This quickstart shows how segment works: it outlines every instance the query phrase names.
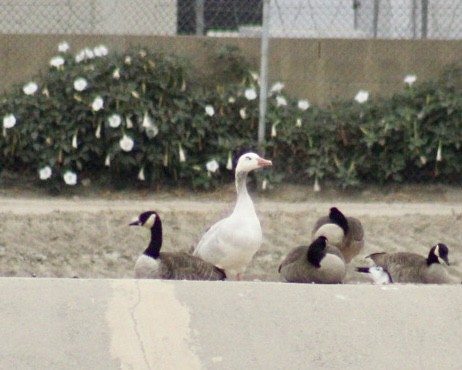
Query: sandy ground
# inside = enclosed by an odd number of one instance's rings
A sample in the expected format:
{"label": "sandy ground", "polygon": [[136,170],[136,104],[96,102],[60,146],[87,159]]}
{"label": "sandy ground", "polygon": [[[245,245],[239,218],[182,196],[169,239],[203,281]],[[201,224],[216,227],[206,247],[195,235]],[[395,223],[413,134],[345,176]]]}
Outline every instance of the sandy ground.
{"label": "sandy ground", "polygon": [[[234,204],[234,190],[231,185],[223,191],[201,194],[139,192],[135,193],[107,193],[78,194],[71,197],[52,197],[40,192],[14,191],[10,189],[0,191],[0,276],[74,277],[89,278],[132,278],[134,261],[147,245],[149,237],[147,229],[128,227],[129,222],[143,211],[152,209],[159,211],[164,227],[164,251],[187,250],[196,243],[206,228],[231,211]],[[277,267],[290,248],[309,242],[310,231],[317,218],[326,214],[331,206],[336,206],[346,214],[360,218],[364,226],[366,244],[363,252],[350,263],[346,283],[368,283],[364,277],[354,271],[354,267],[371,263],[363,257],[375,251],[410,251],[426,255],[430,247],[438,242],[445,242],[450,249],[451,266],[447,269],[455,280],[462,281],[462,189],[425,188],[383,192],[369,191],[351,195],[327,194],[314,194],[303,188],[286,188],[270,194],[252,194],[261,221],[264,237],[263,245],[247,269],[246,279],[278,281]]]}

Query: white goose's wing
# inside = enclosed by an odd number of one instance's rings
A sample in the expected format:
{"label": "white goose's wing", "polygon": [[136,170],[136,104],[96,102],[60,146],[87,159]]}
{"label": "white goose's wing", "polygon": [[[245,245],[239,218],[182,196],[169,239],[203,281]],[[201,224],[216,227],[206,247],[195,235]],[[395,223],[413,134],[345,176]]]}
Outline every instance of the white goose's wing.
{"label": "white goose's wing", "polygon": [[224,218],[213,225],[207,230],[201,238],[199,242],[194,250],[193,255],[198,256],[202,258],[206,258],[204,256],[208,254],[209,250],[214,248],[216,248],[212,246],[216,246],[220,244],[220,236],[221,232],[220,231],[222,227],[226,222],[227,218]]}
{"label": "white goose's wing", "polygon": [[245,268],[260,245],[262,236],[260,225],[258,219],[252,220],[234,215],[232,215],[214,224],[203,236],[193,254],[221,268],[239,271]]}

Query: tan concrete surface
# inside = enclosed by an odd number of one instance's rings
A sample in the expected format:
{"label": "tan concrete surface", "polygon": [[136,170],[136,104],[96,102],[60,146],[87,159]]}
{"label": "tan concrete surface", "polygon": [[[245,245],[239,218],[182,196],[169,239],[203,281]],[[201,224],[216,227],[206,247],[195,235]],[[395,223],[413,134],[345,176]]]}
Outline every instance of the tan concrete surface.
{"label": "tan concrete surface", "polygon": [[2,298],[0,302],[1,369],[286,369],[460,369],[462,361],[460,346],[462,342],[462,286],[416,286],[412,285],[374,286],[365,284],[332,286],[253,282],[211,282],[110,280],[1,278],[0,283]]}
{"label": "tan concrete surface", "polygon": [[[436,78],[448,65],[459,63],[462,57],[462,40],[383,40],[359,39],[298,39],[274,38],[270,40],[269,55],[269,76],[270,82],[280,81],[285,83],[287,92],[294,97],[308,99],[312,103],[327,104],[337,99],[353,99],[359,89],[366,89],[374,96],[387,96],[404,88],[403,78],[409,74],[417,74],[418,82]],[[92,48],[103,43],[112,51],[123,51],[135,46],[175,53],[187,58],[195,69],[195,76],[207,77],[207,73],[214,70],[212,60],[224,45],[235,45],[240,48],[255,70],[259,71],[260,51],[260,38],[224,38],[181,36],[91,35],[56,35],[2,34],[0,38],[0,68],[0,91],[8,90],[14,83],[26,83],[40,72],[45,73],[49,65],[49,60],[56,55],[58,43],[65,40],[69,43],[73,54],[86,47]]]}
{"label": "tan concrete surface", "polygon": [[[69,212],[97,212],[105,210],[135,212],[152,208],[160,212],[171,211],[197,211],[221,209],[225,211],[234,205],[234,201],[204,200],[199,201],[195,200],[176,199],[166,200],[152,198],[143,200],[131,199],[117,200],[85,199],[77,198],[73,199],[53,198],[42,199],[0,197],[0,211],[18,214],[46,214],[54,211]],[[347,209],[352,216],[368,215],[373,216],[400,216],[408,214],[433,215],[447,215],[462,214],[462,202],[395,202],[358,202],[336,201],[335,205],[340,209]],[[260,212],[281,211],[288,213],[302,211],[308,213],[319,210],[325,210],[332,206],[332,202],[286,202],[262,199],[254,201]]]}

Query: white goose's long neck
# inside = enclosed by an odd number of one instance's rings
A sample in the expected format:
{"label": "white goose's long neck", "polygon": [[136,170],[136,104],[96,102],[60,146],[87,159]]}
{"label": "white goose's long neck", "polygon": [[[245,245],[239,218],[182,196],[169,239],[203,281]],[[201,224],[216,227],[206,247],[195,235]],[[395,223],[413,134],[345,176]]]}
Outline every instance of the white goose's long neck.
{"label": "white goose's long neck", "polygon": [[238,172],[235,177],[237,196],[237,201],[235,211],[237,211],[243,208],[255,210],[254,209],[253,203],[248,193],[246,184],[247,178],[247,172]]}

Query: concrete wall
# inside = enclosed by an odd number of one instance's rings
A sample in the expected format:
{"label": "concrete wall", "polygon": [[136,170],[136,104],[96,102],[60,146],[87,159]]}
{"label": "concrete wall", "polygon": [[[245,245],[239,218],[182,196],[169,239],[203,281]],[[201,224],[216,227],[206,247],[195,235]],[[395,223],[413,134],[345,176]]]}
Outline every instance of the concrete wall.
{"label": "concrete wall", "polygon": [[[325,104],[337,98],[353,98],[359,89],[369,90],[372,94],[387,95],[403,87],[403,79],[408,74],[416,74],[419,81],[437,77],[447,65],[459,62],[462,58],[462,41],[404,40],[282,39],[271,39],[269,69],[271,82],[280,81],[285,82],[289,93],[300,98],[308,98],[311,102]],[[210,69],[210,52],[225,44],[233,44],[239,46],[254,65],[255,70],[259,70],[260,42],[258,38],[235,38],[136,36],[102,35],[98,36],[80,35],[12,35],[0,35],[0,82],[1,90],[6,90],[14,83],[27,82],[41,70],[46,70],[50,58],[56,55],[58,42],[65,40],[71,44],[72,51],[76,53],[83,47],[92,47],[103,43],[113,50],[122,51],[132,45],[136,45],[173,51],[190,58],[199,71],[205,73]]]}
{"label": "concrete wall", "polygon": [[345,285],[330,286],[297,284],[250,282],[210,282],[164,281],[1,278],[0,283],[2,297],[0,304],[0,349],[0,369],[135,369],[139,370],[160,369],[293,369],[460,369],[462,358],[460,347],[462,341],[461,290],[459,286],[425,286],[403,285],[399,286]]}

